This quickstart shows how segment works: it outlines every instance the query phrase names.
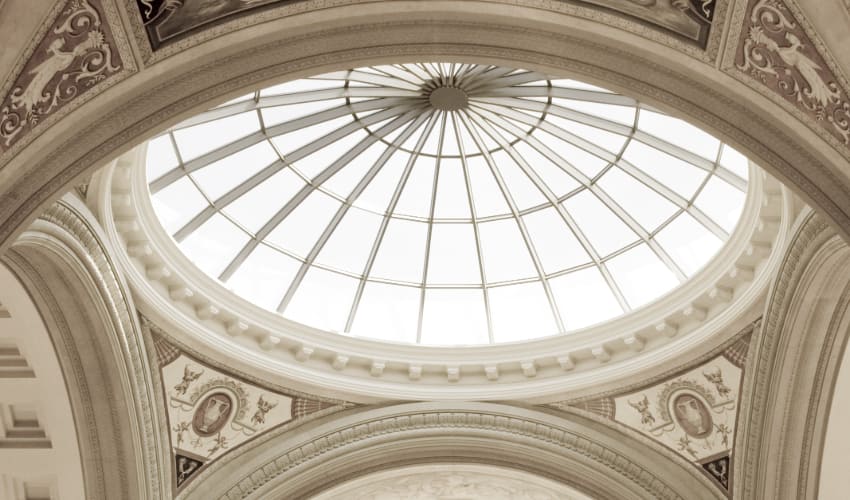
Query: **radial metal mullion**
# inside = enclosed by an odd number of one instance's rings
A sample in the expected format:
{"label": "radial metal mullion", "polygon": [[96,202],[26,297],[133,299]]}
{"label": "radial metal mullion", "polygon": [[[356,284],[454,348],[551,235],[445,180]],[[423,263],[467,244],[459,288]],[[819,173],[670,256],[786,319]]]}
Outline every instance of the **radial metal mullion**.
{"label": "radial metal mullion", "polygon": [[379,68],[375,67],[371,68],[382,73],[390,77],[398,78],[417,86],[421,86],[424,81],[420,77],[405,69],[392,65],[384,65]]}
{"label": "radial metal mullion", "polygon": [[[598,266],[610,289],[617,299],[624,311],[629,311],[630,307],[619,287],[614,280],[598,253],[566,210],[558,201],[556,196],[536,175],[524,169],[525,173],[558,212],[573,232],[586,251]],[[500,143],[505,151],[509,153],[520,166],[525,163],[510,145],[482,118],[470,115],[470,119],[474,120],[494,140]],[[517,161],[518,157],[522,162]]]}
{"label": "radial metal mullion", "polygon": [[284,312],[313,263],[353,204],[380,171],[392,155],[397,151],[399,144],[404,142],[411,134],[417,130],[428,117],[427,113],[422,113],[410,124],[398,138],[399,142],[394,144],[386,149],[364,175],[338,209],[303,261],[278,307],[278,312]]}
{"label": "radial metal mullion", "polygon": [[258,107],[256,102],[250,99],[233,103],[225,106],[214,108],[187,119],[170,128],[169,131],[174,131],[191,127],[197,125],[225,118],[253,110]]}
{"label": "radial metal mullion", "polygon": [[[463,114],[467,119],[462,118],[466,127],[478,148],[482,153],[495,180],[513,215],[543,287],[559,332],[565,332],[563,320],[549,283],[546,274],[524,222],[520,215],[519,209],[490,153],[483,147],[484,143],[478,132],[467,120],[478,122],[472,114],[467,111]],[[493,137],[504,149],[509,148],[514,149],[502,137],[495,134],[499,137]]]}
{"label": "radial metal mullion", "polygon": [[173,169],[168,171],[149,183],[150,193],[155,194],[190,173],[251,146],[258,144],[266,138],[265,134],[261,130],[243,137],[205,154],[188,162],[182,163]]}
{"label": "radial metal mullion", "polygon": [[476,100],[481,102],[504,106],[517,109],[524,109],[536,112],[546,112],[562,118],[620,135],[627,136],[632,134],[632,128],[628,125],[584,112],[564,107],[554,103],[544,103],[537,101],[531,101],[514,98],[481,98]]}
{"label": "radial metal mullion", "polygon": [[376,237],[371,249],[359,281],[355,297],[346,322],[345,331],[350,331],[360,303],[367,282],[393,213],[404,189],[414,166],[428,137],[437,121],[437,114],[430,112],[428,121],[423,132],[419,138],[401,176],[399,182],[387,207]]}
{"label": "radial metal mullion", "polygon": [[550,87],[543,85],[537,86],[518,86],[500,89],[488,89],[485,95],[489,97],[511,97],[515,98],[530,97],[555,97],[593,103],[615,105],[633,107],[637,106],[637,101],[632,98],[618,94],[608,93],[586,90],[564,88],[555,86]]}
{"label": "radial metal mullion", "polygon": [[[351,104],[346,103],[330,109],[277,124],[268,128],[267,132],[268,136],[277,136],[350,115],[352,113],[377,109],[383,110],[361,119],[362,122],[371,119],[373,123],[385,119],[391,110],[409,108],[411,104],[409,99],[388,99],[384,100],[367,101]],[[383,118],[376,119],[372,116],[382,116]]]}
{"label": "radial metal mullion", "polygon": [[540,73],[531,71],[527,72],[515,74],[510,74],[488,81],[487,84],[470,90],[472,93],[476,93],[480,91],[495,87],[498,88],[507,88],[537,81],[545,81],[548,77]]}
{"label": "radial metal mullion", "polygon": [[[367,117],[360,122],[353,121],[298,149],[287,156],[286,163],[275,162],[264,168],[223,195],[215,201],[215,206],[220,210],[284,167],[307,156],[338,139],[360,129],[363,125],[381,121],[387,116],[377,116],[383,114],[391,117],[401,115],[408,107],[399,109],[392,108]],[[175,240],[180,241],[211,217],[216,211],[203,210],[175,233]],[[361,147],[365,149],[371,142],[364,147],[362,141],[354,149]],[[302,191],[312,186],[308,184]],[[321,172],[316,178],[318,179],[322,174]],[[373,136],[367,134],[367,138]],[[322,179],[319,184],[326,180]]]}
{"label": "radial metal mullion", "polygon": [[495,67],[481,74],[480,77],[474,83],[464,86],[464,90],[469,94],[474,93],[476,89],[484,87],[494,80],[504,77],[515,70],[511,68]]}
{"label": "radial metal mullion", "polygon": [[442,117],[438,139],[437,153],[432,186],[432,193],[429,211],[428,226],[426,234],[426,240],[420,296],[419,313],[417,324],[417,344],[421,342],[422,330],[424,315],[425,298],[427,281],[429,269],[430,251],[437,192],[438,183],[443,144],[443,138],[445,133],[446,117],[447,113],[441,112]]}
{"label": "radial metal mullion", "polygon": [[321,172],[313,179],[313,183],[303,187],[279,210],[268,220],[252,239],[248,241],[224,270],[218,278],[222,281],[226,281],[263,239],[267,237],[277,226],[284,219],[320,185],[346,165],[354,158],[380,139],[402,125],[410,121],[415,114],[420,113],[419,109],[413,109],[391,121],[372,134],[368,135],[353,148],[344,154]]}
{"label": "radial metal mullion", "polygon": [[355,81],[374,85],[411,90],[418,90],[418,86],[410,82],[403,81],[378,74],[354,70],[345,70],[330,73],[323,75],[323,79],[342,80]]}
{"label": "radial metal mullion", "polygon": [[456,78],[457,85],[462,85],[471,79],[476,77],[481,74],[486,72],[490,66],[486,65],[471,65],[464,74],[460,75]]}
{"label": "radial metal mullion", "polygon": [[719,178],[731,185],[738,190],[746,194],[748,190],[748,181],[721,165],[718,162],[713,173]]}
{"label": "radial metal mullion", "polygon": [[[634,132],[634,138],[645,144],[687,163],[691,164],[701,169],[709,172],[714,169],[715,163],[712,161],[672,143],[640,130]],[[718,145],[718,152],[720,148]]]}
{"label": "radial metal mullion", "polygon": [[617,160],[617,166],[625,172],[640,182],[663,196],[676,206],[682,209],[687,209],[691,202],[648,174],[624,159]]}
{"label": "radial metal mullion", "polygon": [[[590,142],[547,121],[541,121],[537,118],[513,110],[509,108],[500,109],[498,111],[514,120],[542,130],[590,154],[610,163],[616,161],[617,155]],[[484,109],[492,111],[493,106],[475,103],[474,109]],[[547,106],[543,103],[538,103],[544,106]]]}
{"label": "radial metal mullion", "polygon": [[465,184],[467,199],[472,220],[472,224],[478,258],[478,266],[481,279],[483,295],[488,332],[488,336],[490,343],[494,343],[493,322],[488,287],[488,283],[484,266],[484,260],[476,210],[472,195],[472,189],[468,170],[467,159],[464,145],[459,132],[458,123],[455,112],[451,116],[456,141],[458,145]]}

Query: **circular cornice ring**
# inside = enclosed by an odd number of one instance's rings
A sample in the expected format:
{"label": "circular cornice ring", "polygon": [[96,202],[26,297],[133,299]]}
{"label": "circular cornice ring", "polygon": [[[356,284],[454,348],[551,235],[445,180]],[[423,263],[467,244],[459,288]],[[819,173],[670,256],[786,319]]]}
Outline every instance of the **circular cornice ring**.
{"label": "circular cornice ring", "polygon": [[448,349],[384,343],[328,333],[294,323],[234,295],[191,263],[157,222],[146,187],[143,146],[121,157],[101,178],[98,194],[101,220],[118,248],[129,282],[138,296],[137,306],[151,320],[180,341],[227,364],[238,363],[240,368],[261,378],[287,380],[297,389],[320,394],[342,390],[371,402],[377,398],[490,400],[544,398],[589,387],[598,388],[676,359],[690,358],[692,350],[710,338],[722,343],[721,337],[737,330],[729,325],[760,305],[763,293],[778,260],[786,226],[791,218],[787,194],[778,182],[753,169],[750,190],[741,221],[727,244],[705,269],[683,286],[653,304],[608,322],[573,333],[523,343]]}

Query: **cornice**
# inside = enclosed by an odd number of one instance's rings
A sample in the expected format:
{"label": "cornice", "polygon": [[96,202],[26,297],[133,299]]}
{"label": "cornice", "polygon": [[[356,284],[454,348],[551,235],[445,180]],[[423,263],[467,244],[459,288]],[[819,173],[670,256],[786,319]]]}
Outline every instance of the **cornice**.
{"label": "cornice", "polygon": [[265,379],[281,375],[324,390],[342,390],[372,398],[403,399],[446,398],[444,387],[451,386],[450,398],[483,399],[544,398],[586,385],[630,377],[643,368],[657,366],[660,361],[677,358],[718,333],[733,334],[723,329],[758,301],[782,249],[784,229],[790,221],[788,206],[778,183],[753,170],[745,213],[733,238],[705,270],[686,285],[650,307],[588,330],[523,344],[447,350],[417,346],[393,345],[321,332],[294,323],[241,299],[195,268],[159,226],[146,188],[142,148],[121,157],[104,177],[111,179],[99,188],[101,218],[116,246],[126,250],[120,259],[139,298],[139,307],[178,338],[193,339],[194,345],[218,346],[217,361],[225,362],[221,351],[231,353],[226,358],[253,367],[255,375]]}

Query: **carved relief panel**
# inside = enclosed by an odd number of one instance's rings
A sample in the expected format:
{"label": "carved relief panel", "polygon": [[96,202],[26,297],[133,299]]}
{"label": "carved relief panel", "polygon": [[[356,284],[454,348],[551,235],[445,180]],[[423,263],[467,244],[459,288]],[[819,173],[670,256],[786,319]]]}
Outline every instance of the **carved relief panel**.
{"label": "carved relief panel", "polygon": [[15,79],[2,89],[3,100],[0,104],[0,158],[36,127],[47,126],[72,108],[69,104],[78,105],[118,81],[118,77],[135,69],[122,33],[111,26],[120,24],[113,5],[95,0],[70,0],[57,4],[43,28],[41,39],[37,38],[18,65]]}

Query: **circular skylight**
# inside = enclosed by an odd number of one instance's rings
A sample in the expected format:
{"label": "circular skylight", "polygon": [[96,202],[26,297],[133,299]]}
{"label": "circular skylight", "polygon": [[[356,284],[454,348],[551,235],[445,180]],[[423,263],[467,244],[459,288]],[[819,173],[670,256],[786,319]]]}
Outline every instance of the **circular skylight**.
{"label": "circular skylight", "polygon": [[378,66],[335,72],[267,88],[202,113],[148,142],[147,174],[154,207],[163,227],[197,266],[242,297],[300,323],[324,330],[383,340],[434,345],[488,344],[563,334],[622,315],[669,292],[698,272],[720,249],[738,222],[747,192],[748,160],[701,130],[622,95],[573,80],[555,79],[533,71],[477,64],[425,63]]}

